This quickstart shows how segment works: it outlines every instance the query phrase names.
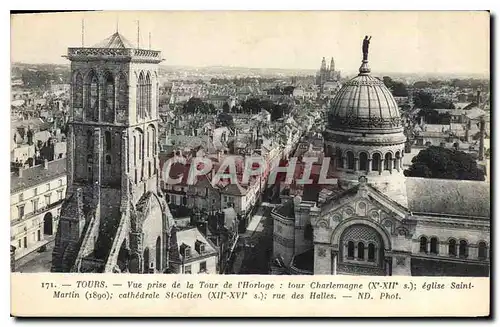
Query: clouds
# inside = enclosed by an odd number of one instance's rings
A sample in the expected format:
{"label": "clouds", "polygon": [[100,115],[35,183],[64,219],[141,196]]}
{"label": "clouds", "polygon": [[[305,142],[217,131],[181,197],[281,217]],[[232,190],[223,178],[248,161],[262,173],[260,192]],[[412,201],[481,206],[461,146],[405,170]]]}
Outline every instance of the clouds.
{"label": "clouds", "polygon": [[118,20],[120,32],[133,43],[137,43],[137,19],[141,22],[141,46],[148,48],[148,33],[151,32],[153,48],[162,50],[166,64],[203,66],[210,65],[222,65],[285,68],[318,68],[322,56],[335,56],[337,67],[341,70],[356,71],[361,59],[361,40],[366,33],[373,36],[370,48],[370,60],[373,71],[412,72],[489,73],[489,17],[487,12],[331,12],[326,11],[280,12],[225,12],[221,11],[201,12],[159,12],[110,12],[62,13],[14,16],[12,20],[12,61],[42,63],[63,63],[67,47],[81,45],[81,18],[85,18],[85,42],[87,47],[96,43],[114,33]]}

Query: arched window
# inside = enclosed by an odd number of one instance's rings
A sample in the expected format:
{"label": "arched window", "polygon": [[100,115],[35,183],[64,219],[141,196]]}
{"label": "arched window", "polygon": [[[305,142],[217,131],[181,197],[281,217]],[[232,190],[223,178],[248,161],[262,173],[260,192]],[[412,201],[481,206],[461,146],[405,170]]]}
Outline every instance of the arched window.
{"label": "arched window", "polygon": [[146,248],[144,251],[143,263],[144,263],[143,269],[143,273],[147,274],[149,271],[149,264],[150,260],[149,253],[149,248]]}
{"label": "arched window", "polygon": [[424,236],[423,235],[420,239],[420,249],[419,251],[423,253],[427,253],[427,238]]}
{"label": "arched window", "polygon": [[395,154],[395,156],[396,160],[394,160],[394,164],[393,168],[395,169],[399,169],[399,167],[398,167],[400,164],[401,158],[400,153],[398,150]]}
{"label": "arched window", "polygon": [[358,259],[363,260],[364,260],[364,252],[365,248],[364,243],[360,242],[358,244]]}
{"label": "arched window", "polygon": [[109,72],[107,72],[105,77],[102,101],[103,119],[106,122],[114,122],[114,107],[115,97],[114,80],[113,75]]}
{"label": "arched window", "polygon": [[96,121],[98,120],[99,98],[99,82],[96,74],[92,71],[88,74],[87,94],[86,117],[87,120]]}
{"label": "arched window", "polygon": [[347,252],[347,257],[350,258],[354,258],[354,243],[353,241],[349,241],[348,244],[347,249],[348,247]]}
{"label": "arched window", "polygon": [[73,89],[73,103],[74,107],[80,108],[83,107],[83,79],[82,74],[78,72],[75,77]]}
{"label": "arched window", "polygon": [[111,164],[111,157],[108,153],[108,155],[106,155],[106,164]]}
{"label": "arched window", "polygon": [[128,106],[128,83],[125,76],[121,74],[118,81],[118,109],[126,114],[126,113]]}
{"label": "arched window", "polygon": [[152,137],[153,151],[153,155],[156,155],[157,149],[156,131],[154,128],[152,131]]}
{"label": "arched window", "polygon": [[111,132],[107,131],[105,133],[105,149],[108,151],[110,151],[112,146],[111,141]]}
{"label": "arched window", "polygon": [[465,258],[468,256],[468,248],[467,241],[463,240],[461,240],[459,244],[459,255],[460,257]]}
{"label": "arched window", "polygon": [[450,239],[448,245],[448,252],[450,256],[456,256],[457,252],[457,245],[456,240],[452,239]]}
{"label": "arched window", "polygon": [[147,139],[146,142],[147,142],[146,146],[146,150],[147,154],[146,157],[149,157],[150,155],[150,132],[148,129],[146,135]]}
{"label": "arched window", "polygon": [[485,260],[487,257],[487,247],[485,242],[479,242],[478,247],[478,259],[481,260]]}
{"label": "arched window", "polygon": [[186,196],[183,196],[182,199],[182,205],[187,205],[187,200]]}
{"label": "arched window", "polygon": [[161,244],[161,240],[160,236],[158,236],[156,242],[156,270],[160,272],[161,272],[161,264],[162,254],[161,256],[162,251]]}
{"label": "arched window", "polygon": [[372,157],[372,171],[380,171],[381,159],[381,155],[378,153],[374,153]]}
{"label": "arched window", "polygon": [[392,166],[392,154],[388,152],[388,153],[385,154],[384,166],[384,170],[391,170]]}
{"label": "arched window", "polygon": [[141,160],[143,156],[143,135],[141,134],[139,134],[139,142],[138,146],[139,146],[138,152],[138,156],[139,160]]}
{"label": "arched window", "polygon": [[134,167],[137,163],[137,139],[135,135],[133,137],[133,153],[134,163]]}
{"label": "arched window", "polygon": [[152,94],[152,87],[150,74],[149,73],[146,75],[145,84],[145,114],[147,117],[151,117]]}
{"label": "arched window", "polygon": [[93,150],[93,134],[91,130],[87,130],[87,150],[90,152],[94,151]]}
{"label": "arched window", "polygon": [[434,254],[438,254],[438,239],[435,237],[434,237],[430,239],[430,253]]}
{"label": "arched window", "polygon": [[368,171],[368,156],[365,152],[361,152],[359,155],[360,165],[359,169],[362,171]]}
{"label": "arched window", "polygon": [[335,155],[336,163],[338,168],[344,168],[343,166],[343,162],[342,153],[340,149],[337,149]]}
{"label": "arched window", "polygon": [[152,176],[151,163],[152,162],[148,162],[148,177],[150,178]]}
{"label": "arched window", "polygon": [[375,261],[375,245],[372,243],[370,243],[368,247],[368,261]]}
{"label": "arched window", "polygon": [[349,151],[346,153],[347,169],[354,170],[355,168],[354,158],[354,154],[350,151]]}
{"label": "arched window", "polygon": [[145,117],[146,97],[146,91],[145,78],[143,72],[139,73],[139,77],[137,85],[137,111],[138,119],[142,119]]}

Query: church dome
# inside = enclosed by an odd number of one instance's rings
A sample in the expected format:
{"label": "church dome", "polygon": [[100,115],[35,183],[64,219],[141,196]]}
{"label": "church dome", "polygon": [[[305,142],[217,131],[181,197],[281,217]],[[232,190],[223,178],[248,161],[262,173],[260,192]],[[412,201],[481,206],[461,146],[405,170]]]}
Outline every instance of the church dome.
{"label": "church dome", "polygon": [[368,65],[368,61],[364,60],[359,70],[359,74],[355,77],[344,84],[333,100],[331,109],[328,116],[328,124],[330,129],[366,129],[370,130],[391,129],[402,129],[400,115],[398,106],[390,91],[381,80],[370,75],[370,69]]}

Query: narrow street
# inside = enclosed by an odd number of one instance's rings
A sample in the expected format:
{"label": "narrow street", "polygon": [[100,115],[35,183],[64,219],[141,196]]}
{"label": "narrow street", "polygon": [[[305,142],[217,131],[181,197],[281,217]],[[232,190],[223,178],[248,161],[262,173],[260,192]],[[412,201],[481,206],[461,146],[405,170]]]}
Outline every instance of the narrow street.
{"label": "narrow street", "polygon": [[273,227],[271,215],[272,206],[262,205],[252,219],[249,225],[246,233],[240,235],[240,242],[239,251],[235,253],[233,269],[233,273],[238,274],[269,274],[269,264],[272,254],[272,244]]}

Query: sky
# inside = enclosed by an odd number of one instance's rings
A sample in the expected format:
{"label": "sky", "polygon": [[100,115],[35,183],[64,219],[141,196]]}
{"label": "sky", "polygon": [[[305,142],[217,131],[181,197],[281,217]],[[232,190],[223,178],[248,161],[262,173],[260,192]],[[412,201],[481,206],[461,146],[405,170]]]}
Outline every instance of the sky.
{"label": "sky", "polygon": [[362,58],[361,43],[365,35],[372,35],[369,58],[372,71],[407,73],[426,73],[489,74],[490,58],[490,20],[488,12],[446,11],[246,11],[237,12],[231,11],[108,11],[13,15],[11,19],[11,62],[68,64],[63,56],[69,47],[82,47],[82,19],[84,23],[84,46],[89,47],[108,37],[118,29],[130,42],[137,45],[137,20],[140,26],[140,48],[149,48],[149,32],[153,49],[162,51],[165,65],[198,66],[228,66],[262,68],[318,69],[324,56],[330,64],[330,58],[334,56],[337,70],[350,72],[357,71]]}

